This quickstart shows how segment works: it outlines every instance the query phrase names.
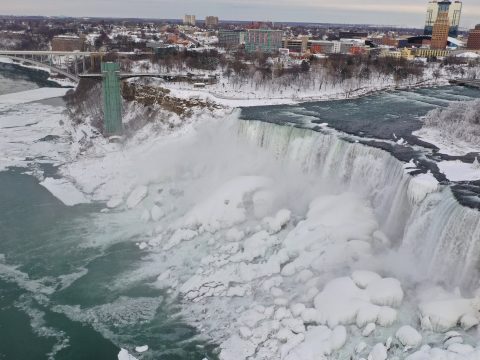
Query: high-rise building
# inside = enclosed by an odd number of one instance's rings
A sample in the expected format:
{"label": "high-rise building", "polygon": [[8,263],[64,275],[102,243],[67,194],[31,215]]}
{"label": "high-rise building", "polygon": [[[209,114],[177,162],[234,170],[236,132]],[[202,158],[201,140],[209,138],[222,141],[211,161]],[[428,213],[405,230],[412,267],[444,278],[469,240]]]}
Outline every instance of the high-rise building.
{"label": "high-rise building", "polygon": [[450,22],[449,37],[457,37],[461,17],[462,7],[462,1],[445,1],[431,0],[428,4],[424,32],[425,35],[432,35],[433,31],[433,27],[438,15],[439,11],[439,3],[444,2],[450,2],[449,11],[449,18]]}
{"label": "high-rise building", "polygon": [[219,23],[219,18],[215,16],[207,16],[205,20],[205,26],[208,28],[214,28],[218,27]]}
{"label": "high-rise building", "polygon": [[450,1],[442,1],[438,3],[438,12],[436,20],[433,26],[431,46],[429,47],[432,49],[445,49],[447,45],[448,41],[449,31],[450,26],[449,13]]}
{"label": "high-rise building", "polygon": [[196,19],[195,15],[185,15],[184,17],[183,24],[186,25],[195,26],[196,24]]}
{"label": "high-rise building", "polygon": [[252,52],[259,51],[267,53],[271,53],[276,52],[282,47],[282,43],[283,31],[279,30],[261,29],[248,29],[245,38],[245,50],[248,52]]}
{"label": "high-rise building", "polygon": [[470,30],[467,45],[467,49],[476,50],[480,50],[480,24],[476,25],[475,29]]}

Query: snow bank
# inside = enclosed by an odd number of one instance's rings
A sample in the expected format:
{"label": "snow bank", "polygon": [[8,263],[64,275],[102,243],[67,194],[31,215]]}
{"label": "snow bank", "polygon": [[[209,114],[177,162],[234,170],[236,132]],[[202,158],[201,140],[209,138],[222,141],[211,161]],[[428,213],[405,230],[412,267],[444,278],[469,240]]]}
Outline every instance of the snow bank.
{"label": "snow bank", "polygon": [[480,147],[480,129],[479,124],[480,100],[471,101],[453,102],[445,108],[441,107],[433,110],[428,113],[423,120],[425,127],[413,133],[418,137],[437,146],[441,152],[453,155],[464,155],[469,152],[477,152]]}
{"label": "snow bank", "polygon": [[480,180],[480,166],[477,160],[474,164],[469,163],[465,163],[459,160],[454,161],[442,161],[437,164],[441,172],[445,174],[447,178],[451,181],[473,181]]}
{"label": "snow bank", "polygon": [[246,211],[243,202],[245,195],[260,189],[268,187],[271,183],[271,179],[264,177],[247,176],[234,179],[224,184],[213,194],[190,210],[180,222],[186,227],[196,228],[201,227],[210,232],[214,232],[222,228],[228,228],[242,222],[246,219]]}
{"label": "snow bank", "polygon": [[71,89],[67,88],[38,88],[40,89],[29,90],[21,92],[8,94],[0,95],[0,105],[13,105],[31,102],[53,98],[58,97],[62,97]]}
{"label": "snow bank", "polygon": [[[387,311],[381,312],[383,306],[387,307],[392,306],[396,307],[400,305],[403,299],[403,293],[398,280],[389,278],[373,280],[365,289],[359,288],[350,277],[344,277],[335,279],[327,283],[325,287],[321,293],[315,297],[314,303],[318,313],[319,322],[328,324],[331,327],[341,324],[347,325],[356,323],[358,327],[363,327],[370,323],[382,322],[384,324],[390,322],[391,312]],[[386,318],[378,318],[383,314]]]}
{"label": "snow bank", "polygon": [[457,293],[450,293],[438,287],[425,290],[419,294],[420,301],[419,308],[422,324],[425,330],[431,330],[439,332],[445,332],[460,325],[467,329],[472,327],[478,325],[480,318],[479,314],[480,306],[480,302],[478,298],[469,299],[463,298]]}

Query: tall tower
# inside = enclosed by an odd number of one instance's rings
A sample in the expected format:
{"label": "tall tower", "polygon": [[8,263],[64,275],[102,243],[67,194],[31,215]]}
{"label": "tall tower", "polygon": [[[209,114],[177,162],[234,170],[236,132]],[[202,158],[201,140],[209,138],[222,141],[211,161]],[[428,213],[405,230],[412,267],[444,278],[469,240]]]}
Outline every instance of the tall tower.
{"label": "tall tower", "polygon": [[426,35],[432,35],[433,30],[433,26],[437,18],[438,12],[438,4],[437,0],[430,0],[427,6],[427,12],[425,24],[424,33]]}
{"label": "tall tower", "polygon": [[111,62],[107,62],[105,63],[101,63],[101,69],[103,76],[103,92],[104,114],[104,130],[107,135],[116,135],[122,133],[122,103],[120,89],[120,83],[119,76],[120,68],[119,64]]}
{"label": "tall tower", "polygon": [[462,9],[462,5],[463,6],[461,1],[453,1],[450,6],[449,13],[450,25],[449,36],[452,37],[456,38],[458,35],[458,31],[460,23]]}
{"label": "tall tower", "polygon": [[440,3],[448,2],[450,3],[449,12],[450,27],[449,34],[450,37],[457,37],[461,17],[462,7],[463,5],[461,1],[457,1],[443,0],[440,1],[436,0],[430,0],[427,7],[427,11],[424,30],[424,35],[432,35],[433,31],[433,27],[438,16]]}
{"label": "tall tower", "polygon": [[438,3],[438,13],[437,18],[433,26],[432,36],[431,49],[445,49],[447,45],[450,27],[449,11],[450,5],[450,1],[442,1]]}

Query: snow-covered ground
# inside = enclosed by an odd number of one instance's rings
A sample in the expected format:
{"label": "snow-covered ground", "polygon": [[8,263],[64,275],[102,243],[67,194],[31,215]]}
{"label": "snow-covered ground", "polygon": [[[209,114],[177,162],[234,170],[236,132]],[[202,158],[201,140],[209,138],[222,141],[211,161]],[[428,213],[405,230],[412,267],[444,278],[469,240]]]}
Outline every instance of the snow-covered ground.
{"label": "snow-covered ground", "polygon": [[472,101],[460,101],[450,104],[448,107],[435,109],[429,112],[423,120],[425,125],[413,134],[424,140],[437,146],[440,150],[440,152],[451,155],[464,155],[471,152],[480,152],[480,100]]}
{"label": "snow-covered ground", "polygon": [[[220,71],[204,71],[186,68],[182,69],[166,69],[146,61],[138,61],[133,64],[132,71],[138,72],[155,73],[184,74],[188,72],[200,75],[217,75],[219,80],[217,84],[208,85],[203,89],[194,89],[192,84],[181,82],[172,82],[162,83],[161,86],[170,89],[173,95],[182,98],[197,97],[210,100],[224,106],[233,107],[242,107],[262,105],[291,104],[300,102],[352,98],[383,90],[399,88],[408,88],[424,86],[448,85],[448,80],[457,76],[446,69],[433,64],[428,67],[422,77],[410,77],[401,81],[395,81],[392,76],[377,74],[372,74],[370,79],[348,79],[342,82],[331,80],[327,74],[325,69],[302,74],[296,79],[286,76],[270,79],[263,79],[259,74],[252,77],[246,76],[242,78],[234,76],[228,77]],[[438,79],[433,76],[434,71],[438,71]]]}
{"label": "snow-covered ground", "polygon": [[437,164],[441,172],[445,174],[449,180],[454,181],[475,181],[480,179],[480,165],[477,159],[473,164],[462,162],[458,160],[456,161],[442,161]]}

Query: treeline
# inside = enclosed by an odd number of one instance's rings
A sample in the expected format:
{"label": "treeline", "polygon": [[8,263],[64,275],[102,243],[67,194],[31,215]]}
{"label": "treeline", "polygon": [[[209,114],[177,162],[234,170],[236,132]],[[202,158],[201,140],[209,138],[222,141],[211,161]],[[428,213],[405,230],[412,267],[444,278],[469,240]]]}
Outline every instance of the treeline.
{"label": "treeline", "polygon": [[317,58],[312,56],[311,58],[297,61],[283,61],[262,52],[248,53],[241,51],[237,52],[233,55],[229,54],[222,54],[215,50],[200,51],[182,50],[163,56],[155,56],[152,61],[167,71],[178,70],[186,68],[211,71],[220,70],[227,77],[251,78],[260,76],[263,80],[286,76],[295,78],[304,73],[326,72],[328,76],[335,78],[340,82],[354,78],[368,80],[374,74],[391,76],[397,81],[401,81],[411,77],[423,77],[425,65],[421,63],[409,61],[403,58],[383,57],[372,55],[355,55],[333,54],[325,58]]}

